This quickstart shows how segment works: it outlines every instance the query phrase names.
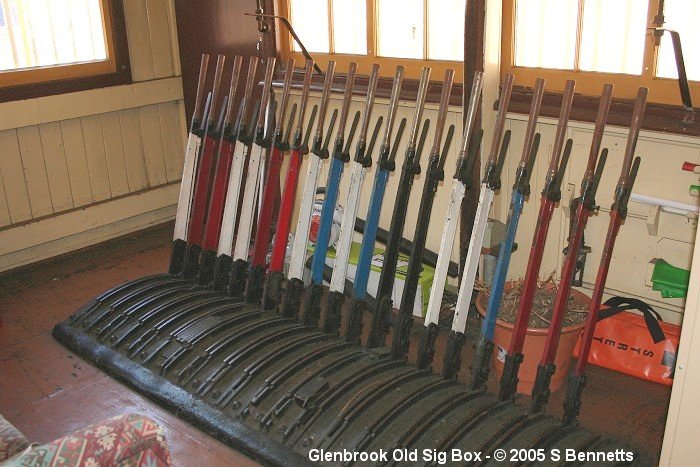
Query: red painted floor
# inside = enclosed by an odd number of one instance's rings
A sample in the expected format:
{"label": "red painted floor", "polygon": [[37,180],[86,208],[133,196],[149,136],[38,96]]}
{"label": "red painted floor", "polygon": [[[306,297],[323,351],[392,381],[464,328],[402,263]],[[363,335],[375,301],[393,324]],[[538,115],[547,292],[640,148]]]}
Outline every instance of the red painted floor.
{"label": "red painted floor", "polygon": [[[167,268],[172,224],[166,225],[0,277],[0,412],[33,441],[46,442],[62,436],[82,427],[124,412],[144,413],[164,426],[175,465],[191,465],[193,460],[202,465],[258,465],[253,461],[186,423],[97,370],[55,342],[50,334],[53,325],[64,319],[91,298],[117,284],[146,275],[163,271]],[[580,420],[586,428],[620,439],[641,450],[651,459],[659,459],[670,389],[599,368],[592,368]],[[560,415],[563,393],[559,391],[552,395],[548,410],[552,415]],[[471,362],[470,349],[466,349],[463,362]],[[493,380],[488,386],[494,390],[497,384]],[[440,355],[441,341],[435,355]]]}

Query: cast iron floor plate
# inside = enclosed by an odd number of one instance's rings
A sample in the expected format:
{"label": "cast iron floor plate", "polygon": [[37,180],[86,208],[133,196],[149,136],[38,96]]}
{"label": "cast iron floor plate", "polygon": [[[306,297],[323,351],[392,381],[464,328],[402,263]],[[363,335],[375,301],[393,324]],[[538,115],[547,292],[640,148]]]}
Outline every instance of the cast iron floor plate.
{"label": "cast iron floor plate", "polygon": [[573,449],[592,451],[624,449],[621,445],[580,428],[561,428],[557,420],[546,416],[529,416],[525,408],[512,403],[500,403],[490,394],[470,391],[463,385],[391,358],[386,347],[370,350],[269,311],[241,303],[220,292],[211,291],[168,275],[156,275],[133,281],[106,292],[54,327],[54,337],[67,347],[201,429],[267,465],[309,465],[310,450],[374,452],[400,450],[419,453],[417,464],[424,464],[422,450],[480,452],[484,461],[498,448]]}

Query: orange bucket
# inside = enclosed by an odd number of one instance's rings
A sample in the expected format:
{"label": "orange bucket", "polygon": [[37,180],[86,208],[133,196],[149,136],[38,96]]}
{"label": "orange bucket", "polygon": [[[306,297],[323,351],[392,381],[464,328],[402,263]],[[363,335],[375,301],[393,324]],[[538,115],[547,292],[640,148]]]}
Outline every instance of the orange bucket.
{"label": "orange bucket", "polygon": [[[520,366],[518,376],[519,380],[517,390],[519,394],[531,394],[539,362],[543,354],[548,328],[527,328],[523,351],[524,359]],[[563,327],[555,357],[556,371],[551,380],[550,389],[553,393],[565,384],[569,369],[574,347],[585,325],[585,321],[572,326]],[[514,324],[497,319],[494,337],[495,348],[493,358],[494,367],[499,381],[503,372],[504,361],[512,336]],[[476,307],[483,318],[488,303],[488,299],[483,291],[478,294],[476,301]],[[572,289],[571,294],[578,303],[587,305],[591,302],[589,297],[579,291]],[[506,291],[513,285],[512,281],[505,284]]]}

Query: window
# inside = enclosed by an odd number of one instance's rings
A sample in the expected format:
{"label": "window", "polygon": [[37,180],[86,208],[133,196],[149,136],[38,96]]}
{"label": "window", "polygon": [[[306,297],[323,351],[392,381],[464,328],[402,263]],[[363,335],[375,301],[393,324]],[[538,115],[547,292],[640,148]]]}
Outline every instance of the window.
{"label": "window", "polygon": [[[0,88],[13,87],[113,74],[117,72],[119,57],[116,49],[114,11],[111,0],[0,0]],[[120,18],[123,24],[123,12],[119,8]]]}
{"label": "window", "polygon": [[[357,61],[359,71],[368,73],[372,63],[379,63],[385,69],[391,69],[398,64],[406,66],[407,77],[418,77],[422,66],[430,65],[433,69],[433,79],[441,79],[444,69],[451,68],[455,70],[457,82],[462,80],[462,67],[466,0],[279,0],[279,11],[288,16],[301,41],[321,67],[327,60],[336,60],[339,72],[351,61]],[[282,50],[287,50],[296,61],[304,60],[300,50],[289,34],[282,34]]]}
{"label": "window", "polygon": [[[648,30],[658,12],[659,0],[503,0],[502,73],[514,73],[518,85],[531,86],[536,77],[547,78],[547,89],[562,90],[566,79],[577,80],[576,92],[597,96],[605,81],[615,84],[615,97],[633,99],[639,86],[648,86],[650,102],[680,105],[675,59],[669,35],[665,34],[657,48],[652,32]],[[665,28],[680,31],[687,73],[690,80],[700,81],[700,56],[697,52],[697,45],[700,41],[700,3],[696,0],[665,0]],[[691,83],[691,90],[695,104],[700,103],[700,83]]]}

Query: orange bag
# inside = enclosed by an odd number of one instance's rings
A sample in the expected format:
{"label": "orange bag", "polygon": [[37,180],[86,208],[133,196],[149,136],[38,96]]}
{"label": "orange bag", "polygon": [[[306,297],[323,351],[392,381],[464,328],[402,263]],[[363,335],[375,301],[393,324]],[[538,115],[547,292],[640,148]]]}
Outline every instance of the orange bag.
{"label": "orange bag", "polygon": [[[622,297],[614,297],[603,303],[608,308],[601,308],[588,360],[589,363],[643,379],[667,385],[672,384],[681,327],[663,322],[659,314],[650,306],[641,300]],[[580,337],[573,352],[575,357],[579,356]],[[642,315],[625,311],[631,309],[639,310]]]}

